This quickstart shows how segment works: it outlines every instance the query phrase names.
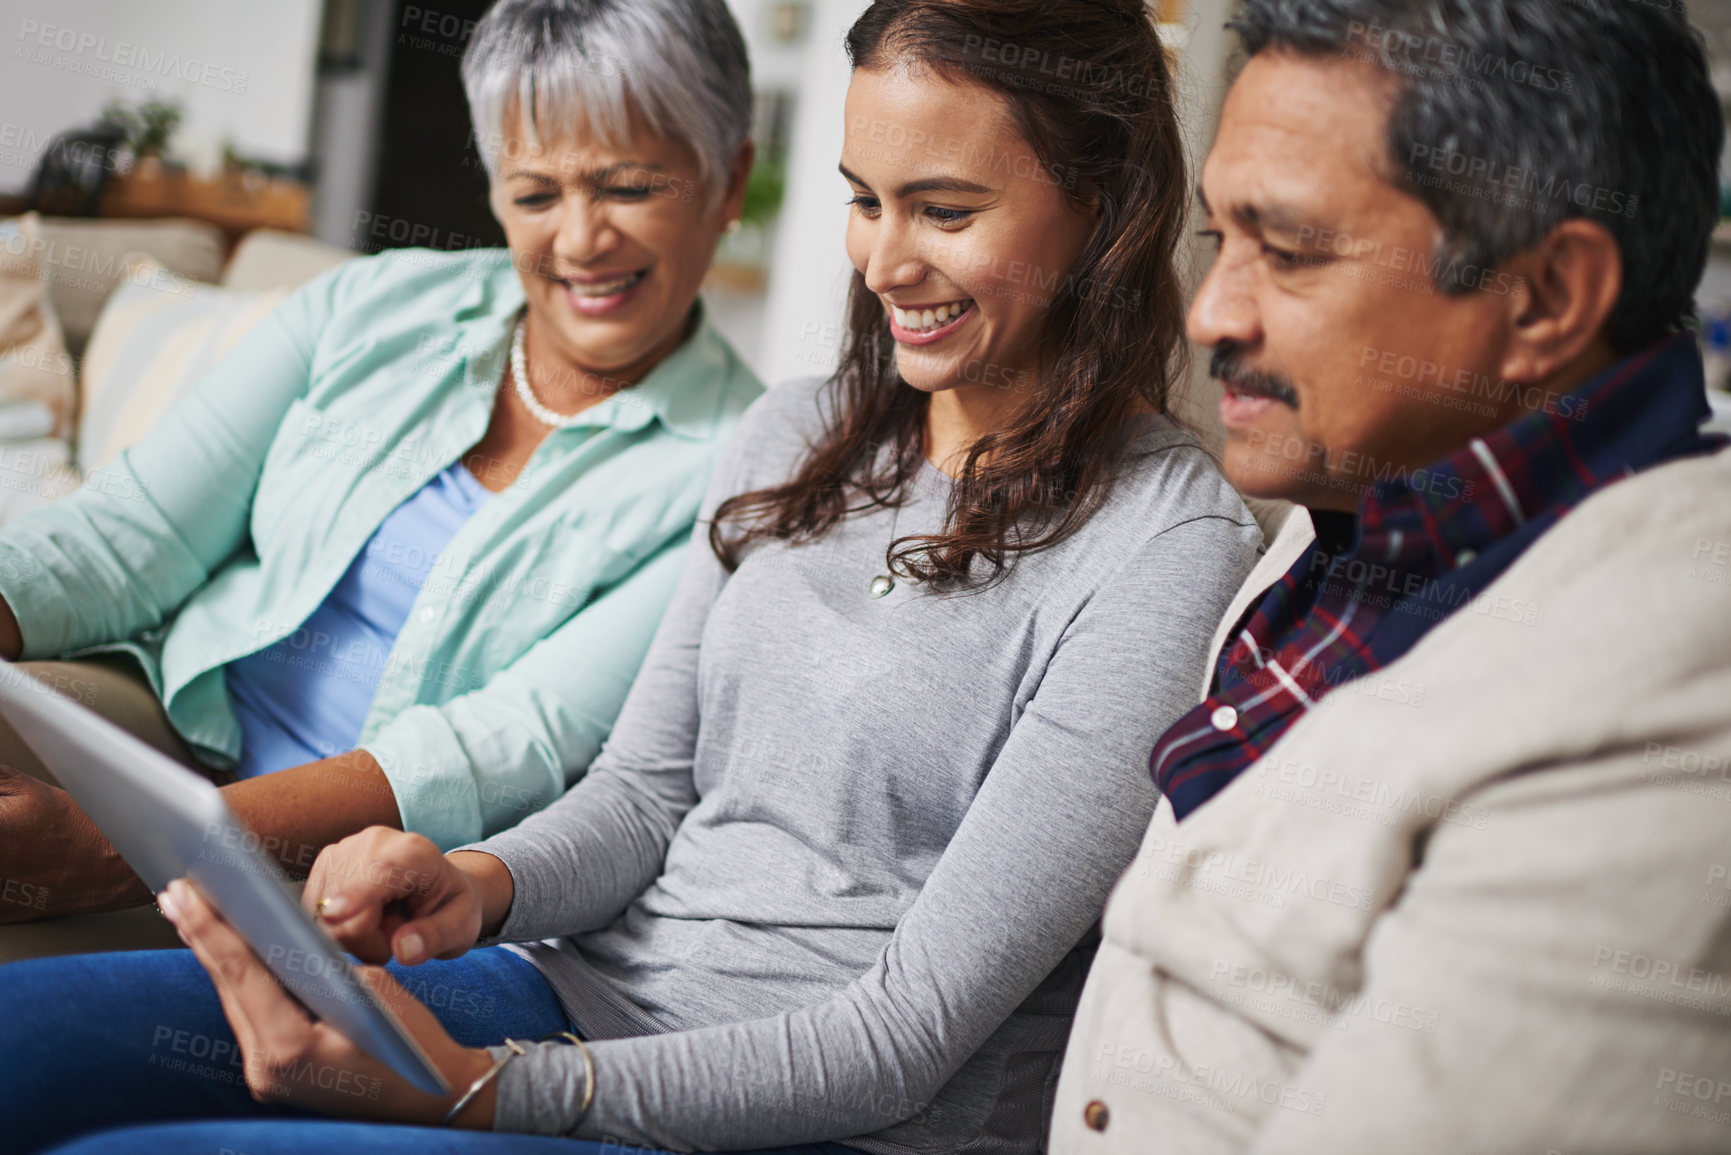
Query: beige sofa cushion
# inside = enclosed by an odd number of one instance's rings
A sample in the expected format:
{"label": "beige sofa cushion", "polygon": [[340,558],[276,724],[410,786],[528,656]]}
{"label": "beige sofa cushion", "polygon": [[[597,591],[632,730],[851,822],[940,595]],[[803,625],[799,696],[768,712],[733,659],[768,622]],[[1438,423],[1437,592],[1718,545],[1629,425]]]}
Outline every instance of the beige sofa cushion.
{"label": "beige sofa cushion", "polygon": [[118,951],[175,949],[182,946],[174,927],[162,916],[154,905],[144,905],[130,910],[50,919],[43,921],[0,926],[0,964],[42,957]]}
{"label": "beige sofa cushion", "polygon": [[209,223],[178,219],[143,221],[41,218],[41,229],[47,245],[42,257],[51,303],[64,331],[67,348],[75,358],[82,356],[104,303],[119,282],[125,256],[134,251],[150,253],[163,267],[180,276],[215,283],[222,268],[224,247],[222,231]]}
{"label": "beige sofa cushion", "polygon": [[81,371],[84,406],[78,429],[77,464],[85,473],[105,465],[147,433],[164,411],[201,377],[288,294],[286,288],[248,293],[177,277],[149,256],[134,253],[125,263],[118,284],[97,322]]}
{"label": "beige sofa cushion", "polygon": [[229,289],[244,290],[293,289],[329,269],[359,255],[351,251],[327,244],[312,237],[270,229],[258,229],[248,234],[237,246],[222,277],[222,284]]}
{"label": "beige sofa cushion", "polygon": [[77,397],[73,367],[42,273],[42,255],[46,248],[36,213],[0,223],[0,403],[39,403],[48,409],[52,425],[46,432],[62,435],[70,428]]}

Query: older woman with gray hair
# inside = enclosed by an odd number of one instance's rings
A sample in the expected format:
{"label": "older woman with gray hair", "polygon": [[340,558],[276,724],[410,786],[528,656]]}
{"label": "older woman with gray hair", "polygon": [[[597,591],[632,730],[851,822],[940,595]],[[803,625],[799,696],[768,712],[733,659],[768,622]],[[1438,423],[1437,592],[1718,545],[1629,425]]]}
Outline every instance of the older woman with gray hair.
{"label": "older woman with gray hair", "polygon": [[[291,870],[304,873],[322,847],[372,824],[418,832],[447,849],[501,830],[557,798],[584,773],[606,738],[679,578],[692,526],[719,450],[762,386],[705,319],[698,293],[721,235],[737,221],[751,164],[749,68],[741,35],[722,0],[502,0],[476,27],[461,69],[507,250],[395,251],[347,263],[299,290],[253,331],[93,488],[0,530],[0,654],[183,761],[227,778],[228,805]],[[0,922],[145,903],[150,893],[11,732],[0,726],[0,766],[0,791],[0,877],[38,885],[46,903],[0,905]]]}

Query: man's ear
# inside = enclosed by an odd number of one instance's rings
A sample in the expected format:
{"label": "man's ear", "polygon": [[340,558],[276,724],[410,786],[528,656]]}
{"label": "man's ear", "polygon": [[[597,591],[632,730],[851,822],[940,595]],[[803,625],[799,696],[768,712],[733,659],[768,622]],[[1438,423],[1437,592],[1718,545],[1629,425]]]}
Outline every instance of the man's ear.
{"label": "man's ear", "polygon": [[1575,217],[1556,226],[1539,245],[1509,261],[1505,269],[1519,280],[1509,299],[1510,338],[1500,372],[1505,381],[1532,382],[1548,379],[1603,343],[1603,329],[1619,298],[1622,285],[1622,262],[1618,242],[1605,226],[1595,221]]}
{"label": "man's ear", "polygon": [[748,137],[742,142],[730,168],[729,177],[722,203],[722,226],[740,218],[746,193],[749,177],[755,158],[755,142]]}

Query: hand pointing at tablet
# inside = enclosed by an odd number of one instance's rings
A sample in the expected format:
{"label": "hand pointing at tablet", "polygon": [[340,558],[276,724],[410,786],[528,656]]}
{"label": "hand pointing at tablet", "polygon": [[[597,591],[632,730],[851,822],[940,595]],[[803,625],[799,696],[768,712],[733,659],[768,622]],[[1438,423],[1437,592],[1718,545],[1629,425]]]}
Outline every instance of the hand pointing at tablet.
{"label": "hand pointing at tablet", "polygon": [[496,933],[508,913],[512,897],[512,879],[502,861],[481,851],[459,851],[446,856],[426,837],[379,826],[362,831],[326,848],[313,864],[301,902],[342,947],[368,963],[381,964],[393,958],[411,966],[431,958],[455,958],[474,946],[479,938]]}

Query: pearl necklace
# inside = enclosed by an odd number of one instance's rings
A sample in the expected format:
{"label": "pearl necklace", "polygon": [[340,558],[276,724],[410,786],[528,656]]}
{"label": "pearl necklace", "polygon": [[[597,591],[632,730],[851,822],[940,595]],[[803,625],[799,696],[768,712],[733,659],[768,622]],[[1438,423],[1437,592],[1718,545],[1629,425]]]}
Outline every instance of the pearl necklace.
{"label": "pearl necklace", "polygon": [[583,411],[568,415],[562,415],[550,409],[536,397],[530,384],[526,364],[525,347],[526,315],[516,326],[511,348],[511,368],[516,394],[525,407],[539,422],[557,429],[569,428],[583,415]]}

